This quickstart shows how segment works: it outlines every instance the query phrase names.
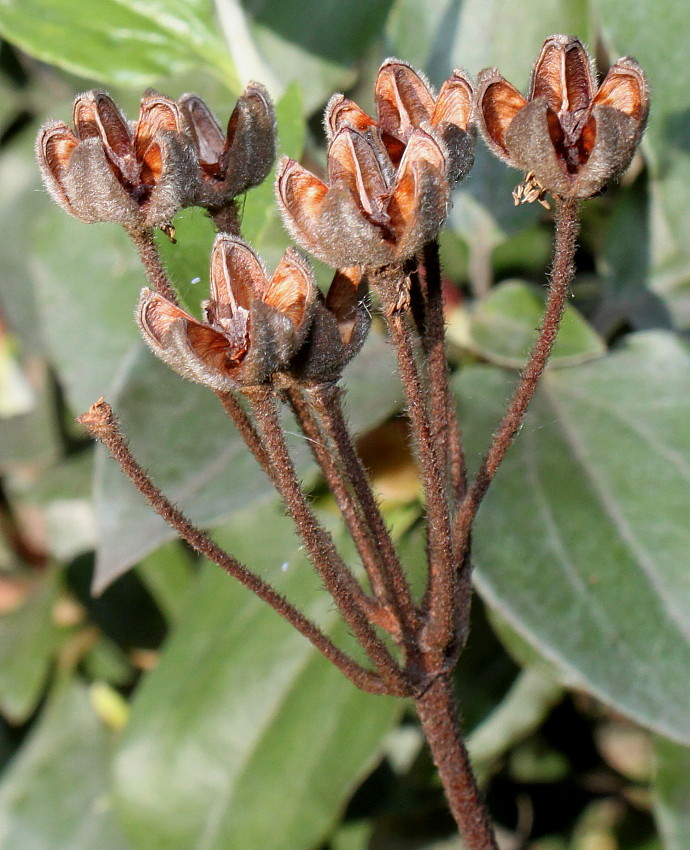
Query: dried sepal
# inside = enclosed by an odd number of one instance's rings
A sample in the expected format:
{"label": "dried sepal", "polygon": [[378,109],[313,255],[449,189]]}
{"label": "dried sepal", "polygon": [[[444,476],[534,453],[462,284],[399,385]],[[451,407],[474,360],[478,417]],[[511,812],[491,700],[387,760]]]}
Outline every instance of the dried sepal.
{"label": "dried sepal", "polygon": [[291,362],[288,376],[302,385],[315,385],[338,380],[345,366],[361,349],[370,328],[371,316],[368,305],[368,285],[360,266],[337,270],[326,297],[319,296],[312,324],[306,341]]}
{"label": "dried sepal", "polygon": [[[597,193],[610,180],[620,175],[628,166],[646,125],[649,97],[645,77],[639,65],[632,59],[623,58],[612,67],[598,89],[592,64],[581,42],[576,37],[556,35],[546,39],[532,73],[529,94],[527,100],[494,69],[482,72],[478,79],[477,102],[478,122],[487,143],[494,152],[510,164],[529,173],[532,183],[560,197],[587,198]],[[541,192],[520,193],[521,201],[528,198],[544,199]]]}
{"label": "dried sepal", "polygon": [[375,96],[377,107],[378,122],[382,130],[401,140],[407,140],[414,129],[430,122],[434,109],[434,96],[427,80],[407,63],[396,59],[391,58],[384,61],[379,71],[375,86]]}
{"label": "dried sepal", "polygon": [[520,110],[526,105],[527,101],[514,86],[504,79],[494,67],[480,72],[477,82],[478,122],[485,141],[491,150],[502,159],[508,160],[509,156],[505,141],[506,131]]}
{"label": "dried sepal", "polygon": [[452,183],[463,179],[471,168],[474,160],[475,132],[472,120],[473,104],[473,87],[467,74],[457,69],[443,85],[437,97],[425,77],[406,63],[396,59],[388,59],[381,66],[375,87],[378,121],[383,141],[394,164],[398,165],[413,131],[422,129],[434,136],[444,146],[448,164],[448,178]]}
{"label": "dried sepal", "polygon": [[430,122],[431,127],[438,133],[445,144],[448,165],[449,179],[454,183],[461,181],[470,171],[474,162],[474,155],[476,139],[476,129],[472,119],[474,91],[468,76],[464,71],[455,70],[451,76],[441,87]]}
{"label": "dried sepal", "polygon": [[377,122],[367,114],[353,101],[341,94],[334,94],[327,104],[324,115],[324,126],[329,142],[333,139],[340,129],[348,127],[364,134],[378,128]]}

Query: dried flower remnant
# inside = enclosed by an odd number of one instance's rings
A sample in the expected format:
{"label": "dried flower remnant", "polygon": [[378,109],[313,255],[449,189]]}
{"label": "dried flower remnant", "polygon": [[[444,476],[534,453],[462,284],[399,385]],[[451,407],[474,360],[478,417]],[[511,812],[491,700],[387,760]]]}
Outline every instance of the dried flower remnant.
{"label": "dried flower remnant", "polygon": [[413,130],[397,169],[382,167],[376,148],[370,139],[356,130],[345,127],[333,137],[328,149],[328,185],[286,156],[281,160],[276,183],[276,192],[286,226],[295,240],[313,254],[335,268],[366,264],[378,266],[401,262],[412,256],[424,243],[435,237],[446,216],[450,197],[446,151],[430,134],[420,129]]}
{"label": "dried flower remnant", "polygon": [[371,323],[371,316],[368,305],[368,285],[361,268],[356,266],[341,269],[336,272],[325,298],[319,294],[312,325],[305,344],[297,353],[290,365],[289,374],[301,384],[310,385],[336,381],[349,361],[359,352],[367,336]]}
{"label": "dried flower remnant", "polygon": [[197,153],[200,176],[200,188],[196,204],[212,211],[227,205],[237,196],[258,185],[268,176],[276,155],[276,122],[274,106],[265,88],[257,83],[250,83],[238,100],[224,134],[212,112],[201,98],[193,94],[184,94],[178,102],[186,121],[189,135]]}
{"label": "dried flower remnant", "polygon": [[221,234],[216,239],[211,257],[210,298],[204,305],[204,321],[200,322],[159,294],[148,289],[142,291],[137,317],[145,340],[154,353],[182,376],[224,392],[268,382],[274,373],[285,366],[303,343],[311,325],[317,290],[311,268],[295,250],[288,249],[270,280],[255,253],[241,239]]}
{"label": "dried flower remnant", "polygon": [[529,92],[526,99],[494,69],[487,69],[479,75],[477,86],[477,113],[482,134],[492,151],[511,165],[531,173],[531,182],[524,192],[518,192],[518,200],[538,200],[544,189],[563,198],[588,198],[600,191],[607,182],[619,176],[628,166],[645,128],[649,105],[648,89],[643,71],[635,60],[625,57],[615,62],[597,90],[590,60],[581,42],[575,37],[556,35],[546,40],[533,70]]}
{"label": "dried flower remnant", "polygon": [[100,91],[89,91],[75,98],[73,110],[74,133],[64,122],[50,122],[40,129],[35,146],[45,185],[57,203],[70,214],[86,222],[115,221],[134,231],[154,227],[168,229],[175,214],[180,208],[193,203],[198,191],[198,169],[193,146],[185,134],[180,109],[174,101],[150,91],[142,98],[138,121],[132,128],[108,94]]}

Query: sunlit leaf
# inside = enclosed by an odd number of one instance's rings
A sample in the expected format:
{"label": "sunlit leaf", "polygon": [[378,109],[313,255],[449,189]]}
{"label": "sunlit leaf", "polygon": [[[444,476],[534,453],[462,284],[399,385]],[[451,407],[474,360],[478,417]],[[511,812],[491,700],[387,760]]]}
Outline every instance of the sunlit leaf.
{"label": "sunlit leaf", "polygon": [[225,51],[214,20],[212,0],[158,0],[142,3],[137,0],[100,0],[97,15],[88,0],[62,0],[58,4],[47,0],[5,0],[0,7],[0,33],[31,55],[75,74],[113,84],[143,87],[164,76],[200,66],[223,78],[229,87],[239,90],[233,64]]}
{"label": "sunlit leaf", "polygon": [[53,620],[53,608],[56,603],[58,590],[57,576],[52,574],[45,577],[29,594],[20,607],[0,615],[0,711],[15,723],[24,721],[32,713],[42,696],[53,658],[58,647],[61,630]]}
{"label": "sunlit leaf", "polygon": [[[689,684],[684,672],[690,664],[690,593],[686,565],[690,539],[687,521],[690,443],[690,357],[686,347],[662,332],[632,335],[627,343],[605,358],[572,369],[550,370],[545,376],[524,425],[480,511],[476,536],[477,583],[486,601],[551,662],[559,666],[567,683],[585,688],[640,723],[680,742],[690,741]],[[467,369],[457,384],[460,416],[467,422],[470,460],[475,461],[500,417],[510,395],[511,376],[493,367]]]}
{"label": "sunlit leaf", "polygon": [[108,791],[108,757],[112,735],[96,716],[86,688],[74,681],[64,679],[52,694],[41,721],[4,775],[0,787],[0,846],[25,850],[90,850],[132,850],[114,821]]}
{"label": "sunlit leaf", "polygon": [[[530,349],[536,340],[545,302],[545,293],[541,293],[524,281],[510,280],[493,287],[485,297],[476,302],[469,315],[466,327],[458,326],[455,334],[452,318],[449,329],[449,338],[490,362],[500,365],[520,368],[525,365]],[[606,350],[603,342],[574,307],[567,306],[550,361],[551,366],[569,366],[602,356]]]}
{"label": "sunlit leaf", "polygon": [[662,738],[657,738],[655,745],[657,767],[654,788],[654,804],[656,817],[664,842],[664,850],[685,850],[690,844],[690,748],[681,746]]}

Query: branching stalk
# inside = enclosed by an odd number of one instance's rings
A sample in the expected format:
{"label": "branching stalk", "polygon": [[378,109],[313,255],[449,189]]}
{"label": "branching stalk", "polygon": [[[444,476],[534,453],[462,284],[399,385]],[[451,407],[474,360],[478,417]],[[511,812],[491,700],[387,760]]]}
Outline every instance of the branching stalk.
{"label": "branching stalk", "polygon": [[352,440],[342,409],[342,391],[337,387],[330,385],[316,387],[309,392],[313,403],[318,411],[325,430],[342,459],[345,470],[377,547],[380,564],[378,568],[381,573],[380,581],[385,585],[386,593],[390,597],[402,628],[402,638],[408,655],[413,654],[414,639],[421,624],[420,616],[414,604],[410,587],[383,516],[372,491],[366,470]]}
{"label": "branching stalk", "polygon": [[92,405],[89,411],[78,419],[91,435],[102,443],[118,463],[125,474],[158,514],[194,549],[222,568],[227,574],[236,579],[270,606],[304,636],[357,686],[370,693],[389,693],[388,689],[377,674],[362,667],[339,649],[307,618],[272,587],[219,547],[164,496],[134,458],[119,428],[111,407],[102,399]]}
{"label": "branching stalk", "polygon": [[301,488],[285,440],[271,387],[257,387],[248,395],[256,420],[259,425],[270,460],[276,471],[275,484],[292,518],[312,561],[338,608],[392,693],[400,695],[411,694],[411,684],[373,628],[376,615],[371,616],[372,609],[378,608],[379,602],[366,595],[339,555],[331,537],[318,522]]}
{"label": "branching stalk", "polygon": [[376,288],[380,295],[389,331],[397,356],[399,373],[405,394],[412,432],[420,464],[420,469],[426,497],[427,519],[428,581],[425,599],[428,621],[422,640],[425,646],[445,649],[453,643],[456,623],[454,561],[445,471],[442,467],[435,443],[427,405],[416,360],[412,335],[403,310],[399,310],[400,294],[406,285],[403,269],[388,269],[374,278]]}
{"label": "branching stalk", "polygon": [[327,484],[339,508],[358,551],[375,597],[381,604],[381,612],[373,612],[378,619],[376,624],[390,633],[399,641],[401,637],[401,628],[394,604],[392,589],[381,558],[381,553],[369,522],[348,483],[348,477],[342,461],[316,419],[311,406],[298,389],[291,389],[286,393],[299,424],[308,441],[312,452],[323,473]]}

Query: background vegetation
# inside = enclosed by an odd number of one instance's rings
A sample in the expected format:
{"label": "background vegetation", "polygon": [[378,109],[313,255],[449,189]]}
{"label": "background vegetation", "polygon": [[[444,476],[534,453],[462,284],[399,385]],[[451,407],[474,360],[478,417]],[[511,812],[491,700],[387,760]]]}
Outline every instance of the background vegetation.
{"label": "background vegetation", "polygon": [[[75,92],[105,86],[134,118],[142,90],[151,85],[174,97],[195,89],[225,122],[245,81],[262,80],[278,102],[281,151],[317,165],[324,160],[320,113],[331,91],[342,90],[370,108],[372,76],[388,54],[407,59],[439,85],[456,66],[474,73],[491,64],[522,88],[543,38],[554,32],[575,33],[595,51],[601,68],[625,53],[637,57],[650,77],[653,110],[642,153],[621,185],[586,204],[577,279],[563,335],[524,428],[480,514],[476,537],[477,587],[475,626],[457,678],[474,757],[507,848],[538,850],[686,850],[690,845],[690,358],[690,70],[686,3],[677,0],[376,0],[325,3],[321,0],[100,0],[97,15],[90,0],[5,0],[0,6],[0,460],[2,483],[0,550],[0,846],[4,850],[345,850],[458,847],[412,715],[397,701],[360,694],[268,608],[178,544],[105,455],[85,440],[72,419],[104,394],[120,414],[136,454],[166,492],[226,545],[337,633],[339,627],[268,485],[208,391],[169,372],[144,349],[131,315],[144,277],[123,233],[114,225],[83,225],[56,208],[40,186],[32,150],[36,128],[49,117],[68,121]],[[458,189],[442,244],[458,407],[475,461],[487,445],[538,322],[552,235],[548,212],[538,205],[513,209],[510,190],[520,177],[489,157],[480,142],[475,170]],[[384,338],[375,333],[347,373],[348,407],[411,571],[419,561],[421,508],[400,426],[400,393]],[[204,296],[212,228],[199,209],[178,216],[178,245],[161,245],[174,278],[191,308]],[[246,197],[243,231],[271,268],[288,242],[274,210],[270,181]],[[318,506],[333,512],[298,435],[293,440]]]}

